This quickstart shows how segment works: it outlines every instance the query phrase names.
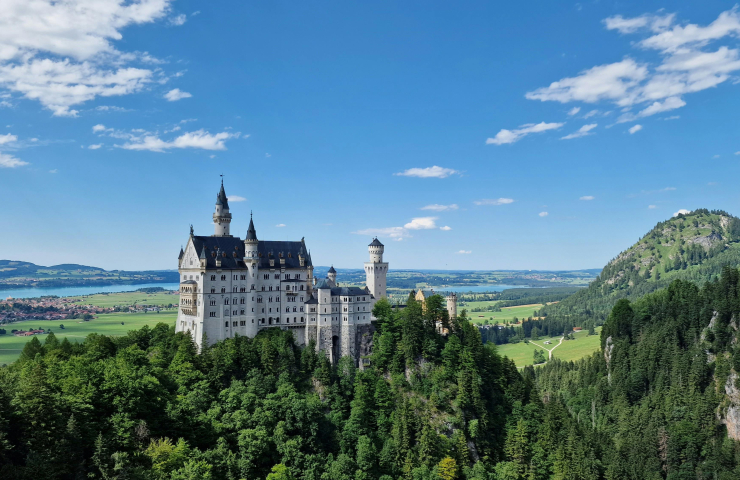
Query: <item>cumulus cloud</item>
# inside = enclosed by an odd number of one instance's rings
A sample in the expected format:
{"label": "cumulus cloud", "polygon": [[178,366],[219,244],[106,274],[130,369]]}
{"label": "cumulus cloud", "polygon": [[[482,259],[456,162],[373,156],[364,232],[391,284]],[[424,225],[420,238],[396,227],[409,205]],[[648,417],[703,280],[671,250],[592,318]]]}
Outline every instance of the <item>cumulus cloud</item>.
{"label": "cumulus cloud", "polygon": [[0,153],[0,168],[14,168],[22,166],[28,165],[28,162],[23,161],[11,155],[7,154]]}
{"label": "cumulus cloud", "polygon": [[193,97],[190,93],[182,91],[178,88],[176,88],[171,90],[164,95],[164,98],[171,102],[180,100],[186,98]]}
{"label": "cumulus cloud", "polygon": [[152,56],[138,52],[120,52],[112,43],[122,39],[122,30],[127,26],[154,22],[164,17],[170,9],[170,0],[141,0],[134,2],[124,2],[120,0],[69,0],[62,2],[51,0],[3,0],[3,13],[0,17],[0,86],[39,102],[57,116],[77,116],[78,112],[71,107],[101,96],[127,95],[142,90],[158,73],[150,69],[127,65],[132,63],[151,64]]}
{"label": "cumulus cloud", "polygon": [[437,217],[416,217],[418,218],[413,218],[410,222],[405,224],[404,228],[411,230],[432,229],[438,228],[435,223]]}
{"label": "cumulus cloud", "polygon": [[537,214],[541,217],[545,217],[549,215],[550,214],[546,211],[544,211]]}
{"label": "cumulus cloud", "polygon": [[583,126],[577,131],[560,138],[563,139],[571,139],[578,138],[589,135],[594,134],[590,131],[597,127],[596,123],[592,124],[588,124]]}
{"label": "cumulus cloud", "polygon": [[396,176],[404,176],[422,178],[445,178],[455,174],[459,174],[460,172],[453,169],[436,166],[421,168],[411,168],[401,172],[395,173]]}
{"label": "cumulus cloud", "polygon": [[3,145],[17,141],[18,137],[15,135],[9,133],[4,135],[0,135],[0,145]]}
{"label": "cumulus cloud", "polygon": [[672,215],[675,217],[681,214],[682,214],[686,215],[691,213],[691,211],[686,209],[680,209]]}
{"label": "cumulus cloud", "polygon": [[622,34],[645,34],[644,38],[633,44],[641,50],[657,50],[660,56],[657,62],[649,55],[644,62],[627,57],[618,62],[596,66],[585,70],[573,77],[567,77],[525,94],[527,99],[544,101],[597,103],[602,101],[612,103],[624,110],[617,122],[626,122],[677,109],[686,105],[685,95],[715,87],[734,77],[733,73],[740,71],[740,50],[726,45],[712,47],[711,43],[737,37],[740,33],[740,17],[737,6],[720,14],[718,18],[707,26],[692,24],[674,25],[675,14],[648,14],[628,19],[618,15],[603,20],[607,29],[617,31]]}
{"label": "cumulus cloud", "polygon": [[92,144],[87,147],[87,148],[92,150],[96,150],[101,148],[102,146],[102,144]]}
{"label": "cumulus cloud", "polygon": [[459,254],[472,254],[472,251],[470,250],[460,250],[455,253]]}
{"label": "cumulus cloud", "polygon": [[202,129],[192,132],[186,132],[170,141],[162,140],[158,135],[145,132],[138,135],[135,133],[127,134],[118,132],[110,135],[119,138],[127,138],[129,141],[123,145],[115,145],[118,147],[129,150],[147,150],[157,152],[163,152],[169,149],[177,149],[192,148],[208,150],[226,150],[225,141],[234,138],[239,138],[240,133],[223,132],[215,134],[212,134]]}
{"label": "cumulus cloud", "polygon": [[352,232],[354,234],[366,236],[388,237],[395,240],[400,240],[411,236],[409,232],[405,228],[401,227],[388,227],[386,228],[372,228],[364,229]]}
{"label": "cumulus cloud", "polygon": [[421,210],[427,210],[440,212],[443,211],[447,211],[456,210],[459,208],[457,204],[444,205],[438,204],[430,204],[432,205],[427,205],[421,208]]}
{"label": "cumulus cloud", "polygon": [[452,230],[452,228],[448,226],[444,226],[440,227],[440,230],[444,231],[448,231]]}
{"label": "cumulus cloud", "polygon": [[514,200],[510,198],[499,198],[497,199],[483,199],[475,201],[474,200],[474,204],[479,206],[490,205],[495,206],[509,204],[514,202]]}
{"label": "cumulus cloud", "polygon": [[639,131],[643,128],[642,125],[637,124],[628,129],[629,133],[632,134],[633,134]]}
{"label": "cumulus cloud", "polygon": [[503,129],[498,132],[495,137],[486,139],[486,144],[490,144],[499,145],[515,143],[522,138],[532,133],[538,133],[563,127],[564,123],[547,123],[543,121],[538,124],[531,123],[522,125],[518,128],[513,130]]}
{"label": "cumulus cloud", "polygon": [[582,196],[578,199],[580,200],[585,201],[590,201],[595,199],[595,197],[590,195],[586,195],[588,196]]}
{"label": "cumulus cloud", "polygon": [[106,130],[106,128],[105,126],[101,124],[98,124],[92,127],[92,129],[93,133],[97,133],[102,132]]}
{"label": "cumulus cloud", "polygon": [[241,196],[235,195],[229,195],[231,196],[227,196],[228,201],[233,202],[242,202],[247,200],[246,198]]}
{"label": "cumulus cloud", "polygon": [[169,21],[170,25],[175,26],[180,26],[184,24],[187,20],[187,16],[184,14],[179,14],[174,17],[170,18]]}

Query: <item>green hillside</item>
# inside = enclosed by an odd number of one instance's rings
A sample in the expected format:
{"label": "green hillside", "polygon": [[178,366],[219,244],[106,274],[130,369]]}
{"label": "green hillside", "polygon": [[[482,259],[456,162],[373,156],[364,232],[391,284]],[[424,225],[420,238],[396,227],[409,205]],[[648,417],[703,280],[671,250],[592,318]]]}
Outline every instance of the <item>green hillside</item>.
{"label": "green hillside", "polygon": [[679,279],[687,280],[700,285],[713,277],[718,276],[725,265],[737,267],[740,263],[740,219],[723,211],[699,209],[687,214],[681,214],[658,224],[636,243],[608,263],[597,278],[587,288],[556,304],[545,307],[542,312],[548,315],[563,315],[604,320],[612,306],[621,298],[633,299],[667,286],[672,280]]}

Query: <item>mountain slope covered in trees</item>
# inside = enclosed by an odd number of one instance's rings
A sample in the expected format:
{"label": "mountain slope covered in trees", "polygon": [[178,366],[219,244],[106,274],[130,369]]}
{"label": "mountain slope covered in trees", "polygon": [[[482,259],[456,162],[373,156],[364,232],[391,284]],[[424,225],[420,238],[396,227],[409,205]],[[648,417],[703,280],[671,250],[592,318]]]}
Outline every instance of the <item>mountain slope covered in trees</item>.
{"label": "mountain slope covered in trees", "polygon": [[740,220],[724,211],[699,209],[687,214],[681,214],[658,224],[637,242],[608,263],[597,278],[587,288],[556,304],[543,308],[540,314],[570,317],[577,324],[590,320],[603,321],[615,303],[622,298],[633,299],[667,286],[675,279],[687,280],[700,285],[714,277],[718,276],[725,265],[738,266],[740,261]]}

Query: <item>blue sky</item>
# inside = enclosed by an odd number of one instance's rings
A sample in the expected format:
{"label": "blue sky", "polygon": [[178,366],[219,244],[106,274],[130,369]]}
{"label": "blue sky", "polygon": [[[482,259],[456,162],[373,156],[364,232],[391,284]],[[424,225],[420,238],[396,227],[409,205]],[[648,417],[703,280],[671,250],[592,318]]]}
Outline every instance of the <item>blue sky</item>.
{"label": "blue sky", "polygon": [[197,234],[212,234],[211,215],[222,172],[231,201],[232,233],[244,237],[251,209],[261,239],[306,239],[316,264],[360,268],[373,234],[381,237],[392,268],[477,269],[569,269],[601,267],[655,225],[681,209],[708,208],[740,213],[736,180],[740,164],[738,132],[740,11],[729,2],[467,2],[463,8],[453,2],[233,2],[76,0],[60,6],[45,0],[7,0],[0,22],[0,257],[44,264],[80,262],[112,269],[173,269],[192,222]]}

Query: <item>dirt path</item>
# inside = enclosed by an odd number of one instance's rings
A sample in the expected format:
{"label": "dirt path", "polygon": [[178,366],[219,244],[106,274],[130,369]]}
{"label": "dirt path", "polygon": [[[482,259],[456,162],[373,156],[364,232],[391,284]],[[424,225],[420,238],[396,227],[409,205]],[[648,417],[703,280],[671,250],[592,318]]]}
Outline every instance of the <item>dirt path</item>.
{"label": "dirt path", "polygon": [[534,342],[535,341],[530,340],[530,343],[532,343],[537,346],[549,352],[548,360],[549,359],[551,359],[553,350],[562,344],[563,339],[565,338],[561,336],[560,340],[558,344],[549,349],[545,347],[544,346]]}

